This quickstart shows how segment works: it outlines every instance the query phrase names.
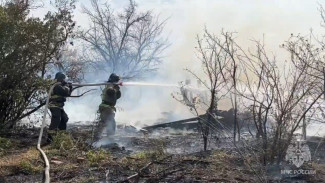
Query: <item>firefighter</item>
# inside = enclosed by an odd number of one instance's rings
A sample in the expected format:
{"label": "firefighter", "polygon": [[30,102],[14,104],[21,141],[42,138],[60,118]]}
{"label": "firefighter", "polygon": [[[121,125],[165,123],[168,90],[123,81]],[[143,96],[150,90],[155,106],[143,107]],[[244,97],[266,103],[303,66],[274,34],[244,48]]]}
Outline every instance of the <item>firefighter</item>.
{"label": "firefighter", "polygon": [[51,143],[53,139],[53,137],[57,132],[58,130],[65,131],[67,127],[67,123],[69,119],[63,108],[66,97],[70,97],[72,90],[72,86],[71,84],[66,82],[65,80],[66,76],[63,73],[59,72],[55,74],[55,81],[61,83],[54,87],[50,97],[49,106],[49,108],[51,112],[51,122],[49,127],[47,143]]}
{"label": "firefighter", "polygon": [[99,106],[100,119],[97,126],[95,130],[94,139],[96,141],[98,141],[104,129],[106,128],[107,137],[115,134],[116,125],[115,118],[115,114],[116,110],[115,106],[117,101],[121,96],[120,87],[116,84],[120,81],[120,77],[114,73],[112,73],[109,78],[108,82],[113,84],[106,85],[102,92],[102,102]]}

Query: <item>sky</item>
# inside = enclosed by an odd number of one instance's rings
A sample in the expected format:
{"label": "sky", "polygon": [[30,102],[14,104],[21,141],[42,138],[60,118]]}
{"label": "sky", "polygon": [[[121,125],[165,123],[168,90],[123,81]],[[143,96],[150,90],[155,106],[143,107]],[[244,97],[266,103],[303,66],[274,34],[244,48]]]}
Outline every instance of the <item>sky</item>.
{"label": "sky", "polygon": [[[253,46],[251,40],[253,39],[260,40],[264,39],[268,49],[278,55],[281,55],[283,50],[279,49],[279,45],[288,39],[291,33],[296,34],[308,34],[311,28],[317,34],[322,34],[325,29],[320,26],[321,22],[321,17],[318,9],[322,1],[310,0],[214,0],[136,0],[138,6],[141,11],[151,10],[153,13],[158,14],[163,19],[168,18],[164,33],[168,36],[171,44],[166,53],[164,68],[174,71],[173,78],[178,77],[182,79],[185,74],[178,72],[186,67],[193,69],[197,68],[197,61],[194,49],[196,45],[196,35],[201,33],[205,26],[207,27],[210,32],[217,34],[222,30],[233,32],[237,32],[237,41],[244,47],[248,47]],[[89,21],[85,14],[82,13],[82,7],[91,7],[90,0],[78,0],[77,7],[75,13],[75,19],[78,25],[85,29],[89,25]],[[119,11],[127,5],[130,0],[101,0],[101,2],[109,2],[114,10]],[[36,16],[40,16],[47,11],[48,5],[32,13]]]}
{"label": "sky", "polygon": [[[325,6],[325,2],[313,0],[197,0],[136,0],[137,5],[141,11],[149,10],[158,15],[163,19],[168,18],[168,20],[164,31],[164,35],[169,37],[169,41],[171,45],[166,51],[164,61],[155,77],[151,78],[152,81],[176,84],[180,81],[185,81],[189,76],[184,69],[187,68],[196,72],[200,72],[200,65],[195,54],[196,36],[202,34],[205,25],[210,32],[218,35],[222,29],[226,31],[236,32],[236,39],[241,46],[246,49],[253,47],[254,45],[251,40],[264,40],[267,50],[282,59],[286,58],[286,52],[278,46],[285,42],[291,34],[297,34],[308,35],[311,30],[317,35],[323,35],[325,28],[321,27],[321,17],[318,9],[321,3]],[[151,124],[157,121],[157,119],[165,117],[164,112],[168,112],[173,113],[171,119],[180,119],[186,117],[191,117],[191,113],[181,104],[180,104],[171,97],[171,93],[176,92],[172,89],[150,88],[134,88],[128,89],[133,94],[124,98],[118,104],[123,110],[117,113],[117,122],[135,124],[140,121],[145,121],[146,124]],[[100,102],[100,97],[95,95],[85,97],[81,102],[74,99],[66,103],[66,110],[70,117],[70,121],[94,120],[96,108]],[[82,13],[82,7],[90,7],[90,0],[78,0],[77,7],[75,13],[75,19],[81,28],[87,28],[89,21],[86,16]],[[108,0],[114,10],[119,11],[128,4],[129,0]],[[49,8],[48,3],[45,3],[45,7],[32,12],[33,16],[42,16]],[[229,108],[229,104],[224,103],[219,107],[224,108]]]}

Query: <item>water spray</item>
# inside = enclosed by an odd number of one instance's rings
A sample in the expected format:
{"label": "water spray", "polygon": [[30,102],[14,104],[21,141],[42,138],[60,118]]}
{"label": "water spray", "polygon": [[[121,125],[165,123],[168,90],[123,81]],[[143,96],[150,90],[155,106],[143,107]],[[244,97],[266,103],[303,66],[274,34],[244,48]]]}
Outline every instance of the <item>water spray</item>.
{"label": "water spray", "polygon": [[175,84],[165,84],[155,83],[139,82],[121,82],[116,84],[123,86],[137,86],[154,87],[166,87],[182,89],[186,89],[188,90],[202,92],[207,91],[207,89],[206,88],[192,87],[194,86],[185,85],[183,86]]}
{"label": "water spray", "polygon": [[149,86],[164,87],[175,87],[179,88],[180,86],[173,84],[165,84],[153,83],[137,82],[121,82],[120,85],[123,86]]}

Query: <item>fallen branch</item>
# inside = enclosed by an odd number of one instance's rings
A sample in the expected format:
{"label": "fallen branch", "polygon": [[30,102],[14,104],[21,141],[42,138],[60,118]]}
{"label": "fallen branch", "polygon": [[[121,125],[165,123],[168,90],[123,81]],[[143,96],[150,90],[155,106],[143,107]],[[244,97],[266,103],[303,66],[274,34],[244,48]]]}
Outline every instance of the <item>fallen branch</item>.
{"label": "fallen branch", "polygon": [[153,164],[153,162],[151,162],[149,163],[140,169],[137,173],[130,176],[125,179],[125,180],[119,182],[121,183],[125,182],[129,182],[129,180],[140,177],[141,176],[143,171],[147,169],[149,166]]}
{"label": "fallen branch", "polygon": [[166,169],[158,173],[157,174],[157,175],[161,173],[163,174],[161,175],[160,176],[156,178],[149,179],[145,182],[158,182],[162,179],[177,172],[185,170],[183,169],[185,168],[180,168],[167,172],[165,171],[169,169],[171,168],[169,168],[167,169]]}
{"label": "fallen branch", "polygon": [[144,171],[148,168],[149,168],[149,166],[155,163],[158,163],[167,159],[171,157],[172,157],[172,155],[168,155],[170,156],[165,157],[162,159],[158,161],[154,161],[150,162],[140,169],[137,173],[132,175],[121,181],[118,183],[128,182],[132,179],[141,177],[143,176],[142,173]]}
{"label": "fallen branch", "polygon": [[[167,177],[167,176],[179,171],[183,171],[185,169],[182,166],[182,165],[184,162],[182,161],[175,164],[174,165],[164,169],[156,173],[151,177],[154,177],[149,179],[145,182],[160,182],[158,181],[164,178]],[[175,169],[176,167],[180,166],[181,166],[181,168]]]}

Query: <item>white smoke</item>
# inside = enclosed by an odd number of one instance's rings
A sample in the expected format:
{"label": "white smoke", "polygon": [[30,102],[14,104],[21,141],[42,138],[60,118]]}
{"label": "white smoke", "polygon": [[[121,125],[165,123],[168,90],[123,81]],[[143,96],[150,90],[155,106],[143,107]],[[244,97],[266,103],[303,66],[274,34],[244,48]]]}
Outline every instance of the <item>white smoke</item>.
{"label": "white smoke", "polygon": [[[121,86],[122,97],[118,101],[116,106],[118,110],[116,114],[116,118],[117,124],[128,124],[136,126],[141,126],[152,125],[158,121],[165,122],[176,120],[192,116],[187,107],[172,98],[172,93],[180,92],[178,87],[162,86]],[[94,87],[98,90],[80,98],[70,98],[65,107],[66,111],[70,118],[70,122],[82,121],[87,123],[91,123],[96,119],[96,115],[98,108],[98,106],[101,102],[101,87]],[[86,91],[85,87],[82,91]],[[78,94],[77,91],[74,95]],[[90,87],[86,88],[90,90]]]}
{"label": "white smoke", "polygon": [[[147,78],[144,82],[150,82],[176,84],[180,81],[186,80],[190,76],[182,69],[187,68],[199,73],[201,71],[200,64],[197,60],[195,53],[196,40],[195,35],[201,33],[205,25],[212,32],[219,33],[222,28],[228,31],[233,31],[238,32],[238,42],[245,48],[254,46],[250,39],[264,40],[269,50],[280,58],[284,58],[284,51],[277,47],[289,38],[291,33],[296,34],[300,33],[307,34],[312,26],[315,33],[323,30],[320,26],[320,15],[317,10],[318,4],[316,0],[307,1],[299,0],[291,0],[285,1],[281,0],[269,1],[247,0],[249,1],[231,0],[224,1],[206,0],[160,0],[156,1],[146,0],[137,0],[140,10],[151,10],[156,13],[160,13],[161,18],[169,18],[167,23],[165,32],[169,37],[172,44],[167,51],[164,61],[157,73],[151,78]],[[126,86],[122,88],[122,98],[118,101],[117,106],[123,110],[117,112],[116,118],[118,124],[126,124],[149,125],[162,119],[169,120],[175,120],[192,116],[187,108],[172,98],[170,94],[178,90],[171,88]],[[96,112],[101,101],[99,86],[97,91],[80,98],[73,98],[68,101],[65,108],[70,118],[70,122],[83,121],[93,121],[96,116]],[[84,0],[80,0],[77,5],[77,10],[75,14],[75,19],[82,28],[86,28],[89,23],[87,17],[81,13],[81,5],[89,6],[89,1]],[[86,82],[102,82],[108,79],[109,73],[97,76],[98,72],[86,75]],[[111,0],[112,6],[118,10],[123,8],[129,1]],[[35,16],[42,16],[47,11],[37,9],[31,13]],[[229,105],[225,101],[224,106]]]}

